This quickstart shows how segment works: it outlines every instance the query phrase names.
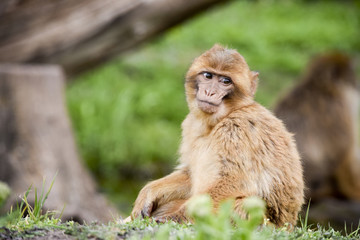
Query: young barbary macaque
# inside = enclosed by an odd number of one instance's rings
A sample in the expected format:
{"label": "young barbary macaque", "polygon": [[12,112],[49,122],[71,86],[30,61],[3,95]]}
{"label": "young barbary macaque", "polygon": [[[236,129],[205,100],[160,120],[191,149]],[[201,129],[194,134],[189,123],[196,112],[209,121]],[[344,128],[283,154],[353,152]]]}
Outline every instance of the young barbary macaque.
{"label": "young barbary macaque", "polygon": [[327,197],[343,198],[360,201],[360,159],[358,142],[359,104],[359,88],[356,79],[354,67],[350,58],[341,52],[333,52],[316,57],[309,65],[306,74],[302,77],[302,81],[279,102],[275,110],[276,116],[283,120],[289,130],[295,133],[295,137],[304,166],[305,180],[307,187],[306,198],[314,202]]}
{"label": "young barbary macaque", "polygon": [[185,84],[186,96],[190,112],[182,124],[182,142],[179,151],[180,155],[179,164],[175,171],[169,175],[149,183],[141,190],[135,202],[131,217],[152,217],[159,222],[170,220],[181,222],[190,220],[186,213],[186,202],[193,197],[202,194],[208,194],[212,198],[215,211],[223,200],[234,199],[234,211],[243,217],[247,217],[242,208],[243,199],[252,196],[257,196],[263,199],[267,206],[266,217],[276,226],[282,226],[286,223],[296,224],[298,214],[303,203],[303,181],[302,168],[297,150],[292,135],[285,128],[281,121],[275,117],[272,113],[254,101],[254,95],[257,85],[258,73],[250,70],[244,58],[235,50],[226,48],[217,44],[197,58],[196,58],[187,73]]}

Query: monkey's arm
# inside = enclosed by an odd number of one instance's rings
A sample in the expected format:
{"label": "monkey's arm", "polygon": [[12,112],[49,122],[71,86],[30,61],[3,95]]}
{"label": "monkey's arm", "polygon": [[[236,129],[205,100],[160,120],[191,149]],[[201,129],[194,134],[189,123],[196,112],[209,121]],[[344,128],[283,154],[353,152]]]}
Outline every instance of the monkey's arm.
{"label": "monkey's arm", "polygon": [[[133,210],[131,214],[132,219],[139,217],[151,217],[156,210],[161,208],[168,203],[175,200],[184,200],[190,198],[191,186],[191,182],[189,174],[187,169],[181,169],[175,171],[169,175],[160,179],[151,182],[146,185],[140,192],[135,202]],[[173,208],[175,207],[171,206]]]}

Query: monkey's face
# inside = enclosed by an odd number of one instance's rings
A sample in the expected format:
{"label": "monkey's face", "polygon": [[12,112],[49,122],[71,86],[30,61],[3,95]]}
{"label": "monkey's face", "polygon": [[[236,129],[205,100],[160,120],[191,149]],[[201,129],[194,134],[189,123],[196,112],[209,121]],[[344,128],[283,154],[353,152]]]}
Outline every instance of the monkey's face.
{"label": "monkey's face", "polygon": [[224,99],[229,96],[229,95],[234,89],[234,85],[231,78],[226,76],[222,76],[214,73],[208,72],[203,72],[198,75],[196,80],[197,84],[196,100],[199,108],[203,111],[207,113],[215,113],[223,102],[223,98]]}
{"label": "monkey's face", "polygon": [[195,112],[199,112],[209,114],[218,119],[235,109],[252,102],[254,93],[256,89],[256,85],[258,73],[251,72],[245,60],[236,50],[228,49],[216,44],[212,48],[196,58],[187,73],[185,85],[186,95],[190,111]]}

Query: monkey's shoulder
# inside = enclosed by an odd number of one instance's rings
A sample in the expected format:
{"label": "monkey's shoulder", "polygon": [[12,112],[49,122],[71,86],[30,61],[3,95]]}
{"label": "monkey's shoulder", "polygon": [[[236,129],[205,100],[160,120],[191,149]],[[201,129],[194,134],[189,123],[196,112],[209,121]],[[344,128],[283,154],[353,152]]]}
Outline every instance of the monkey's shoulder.
{"label": "monkey's shoulder", "polygon": [[268,142],[278,142],[275,144],[288,145],[293,145],[293,135],[287,131],[282,121],[275,117],[274,114],[259,104],[255,103],[250,106],[239,109],[234,111],[225,118],[214,128],[213,133],[214,137],[225,144],[228,142],[236,142],[237,144],[256,145]]}
{"label": "monkey's shoulder", "polygon": [[[234,111],[226,118],[217,125],[213,132],[213,138],[216,143],[214,145],[218,147],[223,154],[228,156],[228,159],[242,159],[254,159],[270,165],[276,164],[278,168],[286,165],[289,169],[291,164],[297,168],[301,169],[299,160],[299,156],[296,147],[293,135],[287,131],[282,121],[277,118],[268,110],[264,107],[258,104],[254,105]],[[275,164],[273,159],[282,160]]]}
{"label": "monkey's shoulder", "polygon": [[238,109],[232,112],[217,125],[217,128],[228,128],[235,129],[239,128],[239,130],[247,131],[249,129],[266,129],[269,131],[286,131],[284,126],[281,120],[277,118],[274,114],[264,107],[257,103],[252,104],[252,105]]}

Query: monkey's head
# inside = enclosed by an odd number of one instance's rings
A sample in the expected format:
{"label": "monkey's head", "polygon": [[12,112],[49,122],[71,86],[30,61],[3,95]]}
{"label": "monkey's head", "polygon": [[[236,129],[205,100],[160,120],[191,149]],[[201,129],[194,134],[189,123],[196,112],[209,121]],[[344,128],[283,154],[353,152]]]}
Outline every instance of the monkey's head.
{"label": "monkey's head", "polygon": [[357,85],[354,67],[351,58],[344,54],[340,52],[334,52],[325,54],[318,57],[313,60],[308,67],[307,75],[305,77],[305,81],[307,81],[316,87],[323,89],[327,87],[332,86],[335,84],[341,84],[350,85],[354,87]]}
{"label": "monkey's head", "polygon": [[196,58],[187,73],[185,86],[187,99],[189,105],[190,111],[199,110],[207,114],[219,114],[223,115],[230,111],[230,108],[235,108],[253,101],[253,97],[256,90],[258,73],[250,70],[244,58],[234,49],[228,49],[216,43],[212,48]]}

